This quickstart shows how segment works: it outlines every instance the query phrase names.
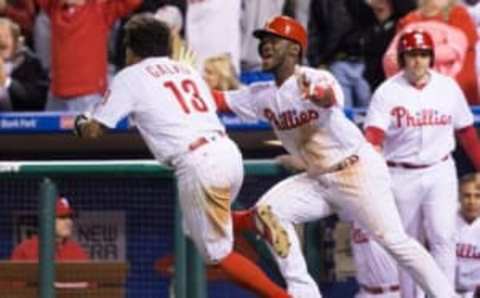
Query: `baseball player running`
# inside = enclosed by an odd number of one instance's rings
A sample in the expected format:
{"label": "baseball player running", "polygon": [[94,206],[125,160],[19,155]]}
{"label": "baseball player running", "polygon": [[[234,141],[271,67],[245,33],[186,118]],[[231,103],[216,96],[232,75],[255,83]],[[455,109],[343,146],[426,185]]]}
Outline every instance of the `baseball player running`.
{"label": "baseball player running", "polygon": [[281,16],[270,19],[263,29],[254,31],[254,36],[260,39],[259,52],[262,59],[262,68],[273,73],[275,81],[256,83],[243,90],[215,94],[219,110],[235,112],[240,118],[268,121],[288,152],[303,160],[307,168],[307,173],[295,175],[275,185],[261,198],[252,212],[247,212],[238,223],[248,225],[253,221],[272,246],[280,269],[287,283],[289,293],[294,297],[321,297],[315,282],[308,274],[304,258],[293,225],[321,218],[339,209],[354,215],[356,221],[372,235],[415,279],[432,297],[455,297],[453,288],[427,251],[405,233],[390,188],[390,177],[383,157],[368,144],[355,124],[348,120],[340,107],[343,97],[339,84],[330,73],[298,65],[307,44],[306,32],[300,24],[291,18]]}
{"label": "baseball player running", "polygon": [[[397,265],[388,253],[357,224],[352,221],[352,216],[343,213],[338,216],[343,221],[351,224],[350,235],[350,242],[352,250],[355,268],[355,276],[359,285],[359,289],[354,298],[400,298],[400,292],[399,279]],[[300,172],[306,170],[306,166],[302,160],[290,154],[284,154],[275,158],[284,168],[293,172]],[[235,222],[241,221],[243,216],[248,215],[248,211],[233,211],[234,221],[234,227],[236,227]]]}
{"label": "baseball player running", "polygon": [[[403,224],[409,235],[419,239],[419,232],[423,230],[432,255],[447,277],[450,284],[454,285],[455,255],[455,215],[457,208],[458,186],[454,161],[450,155],[455,146],[455,133],[477,169],[480,169],[480,148],[477,135],[473,125],[473,115],[459,86],[454,80],[431,69],[434,59],[434,47],[431,36],[426,32],[417,30],[404,33],[399,39],[398,48],[398,62],[403,71],[384,82],[375,92],[368,110],[365,125],[367,139],[380,150],[382,149],[393,180],[393,191]],[[415,297],[415,285],[401,272],[401,285],[403,297]]]}
{"label": "baseball player running", "polygon": [[207,263],[219,265],[234,281],[263,297],[289,297],[285,290],[276,285],[254,264],[244,257],[232,250],[233,236],[230,205],[239,191],[243,177],[243,167],[241,155],[237,147],[225,134],[225,129],[216,115],[216,107],[208,87],[199,74],[191,67],[168,58],[170,33],[166,24],[156,20],[151,15],[136,15],[129,20],[125,28],[126,58],[128,67],[117,75],[103,101],[93,112],[91,119],[80,115],[76,120],[76,130],[79,135],[86,138],[97,138],[103,134],[105,128],[113,128],[119,120],[128,115],[135,124],[158,162],[173,166],[178,183],[179,199],[187,231]]}
{"label": "baseball player running", "polygon": [[470,174],[461,178],[460,183],[460,210],[457,214],[457,244],[456,253],[457,257],[456,284],[457,292],[460,293],[462,298],[472,298],[480,297],[480,204],[480,174]]}

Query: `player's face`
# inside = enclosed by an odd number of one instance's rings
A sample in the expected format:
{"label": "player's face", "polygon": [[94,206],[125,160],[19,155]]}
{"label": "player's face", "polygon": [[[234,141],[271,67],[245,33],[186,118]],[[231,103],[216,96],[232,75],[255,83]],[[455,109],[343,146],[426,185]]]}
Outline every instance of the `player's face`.
{"label": "player's face", "polygon": [[220,77],[219,72],[215,70],[214,66],[210,65],[211,64],[206,64],[204,68],[203,77],[204,79],[207,83],[210,88],[215,89],[219,89],[220,85]]}
{"label": "player's face", "polygon": [[288,55],[288,50],[291,43],[290,41],[273,35],[265,35],[261,40],[259,51],[262,61],[262,69],[265,71],[275,71],[281,65],[285,62]]}
{"label": "player's face", "polygon": [[471,222],[480,216],[480,187],[474,182],[469,182],[461,185],[460,190],[460,194],[461,212],[463,216],[467,221]]}
{"label": "player's face", "polygon": [[428,76],[428,71],[430,66],[430,62],[432,58],[430,52],[425,50],[416,50],[412,51],[409,51],[404,54],[405,64],[405,72],[407,76],[412,82],[416,82],[421,80]]}
{"label": "player's face", "polygon": [[73,230],[73,221],[71,217],[57,217],[56,220],[56,234],[57,238],[59,238],[63,239],[71,237]]}

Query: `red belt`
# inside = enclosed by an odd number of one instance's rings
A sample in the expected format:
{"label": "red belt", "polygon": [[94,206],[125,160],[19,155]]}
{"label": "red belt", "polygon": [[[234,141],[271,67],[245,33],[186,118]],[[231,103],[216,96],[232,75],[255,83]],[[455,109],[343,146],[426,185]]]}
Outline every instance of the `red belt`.
{"label": "red belt", "polygon": [[[429,165],[423,164],[425,165],[407,163],[405,162],[400,162],[388,161],[386,162],[389,167],[394,167],[408,169],[422,169],[427,168],[435,164],[437,163],[431,164],[427,164]],[[445,155],[440,161],[441,162],[447,160],[449,157],[449,155]]]}
{"label": "red belt", "polygon": [[400,286],[398,285],[394,285],[383,287],[371,287],[364,285],[360,285],[361,289],[370,294],[382,294],[390,292],[395,292],[400,290]]}
{"label": "red belt", "polygon": [[227,135],[223,132],[220,131],[215,133],[217,134],[212,136],[206,137],[200,137],[188,145],[188,149],[189,151],[193,151],[210,142],[216,141],[215,140],[219,137],[223,137]]}

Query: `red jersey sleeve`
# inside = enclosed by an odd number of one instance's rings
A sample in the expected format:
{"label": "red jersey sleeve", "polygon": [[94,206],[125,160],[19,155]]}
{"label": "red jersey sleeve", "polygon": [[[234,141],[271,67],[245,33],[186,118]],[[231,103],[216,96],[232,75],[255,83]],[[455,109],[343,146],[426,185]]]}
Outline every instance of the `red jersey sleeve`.
{"label": "red jersey sleeve", "polygon": [[221,91],[215,90],[211,90],[212,95],[214,99],[215,103],[217,107],[217,111],[220,112],[232,112],[232,111],[228,105],[225,98],[225,94]]}
{"label": "red jersey sleeve", "polygon": [[383,144],[385,137],[385,132],[381,129],[377,127],[371,126],[370,126],[365,129],[365,137],[369,143],[370,143],[375,146],[383,146]]}
{"label": "red jersey sleeve", "polygon": [[458,139],[464,150],[472,162],[477,172],[480,170],[480,141],[477,134],[476,130],[473,126],[469,126],[456,131],[456,135]]}

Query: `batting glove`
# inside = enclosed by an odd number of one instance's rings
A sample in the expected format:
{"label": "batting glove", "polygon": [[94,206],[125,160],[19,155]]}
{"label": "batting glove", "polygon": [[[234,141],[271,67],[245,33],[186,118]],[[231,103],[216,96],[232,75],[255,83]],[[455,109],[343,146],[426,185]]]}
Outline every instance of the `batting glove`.
{"label": "batting glove", "polygon": [[74,122],[74,127],[73,131],[74,135],[78,137],[82,137],[82,126],[89,121],[89,119],[88,115],[84,114],[80,114],[76,116]]}

